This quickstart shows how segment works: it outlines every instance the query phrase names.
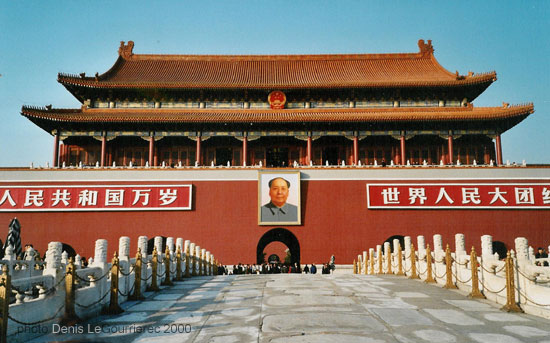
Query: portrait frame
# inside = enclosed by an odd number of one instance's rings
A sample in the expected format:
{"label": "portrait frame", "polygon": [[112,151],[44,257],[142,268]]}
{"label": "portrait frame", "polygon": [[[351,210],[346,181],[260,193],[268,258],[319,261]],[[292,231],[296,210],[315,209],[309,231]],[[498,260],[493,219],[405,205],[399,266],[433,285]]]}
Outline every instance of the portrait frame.
{"label": "portrait frame", "polygon": [[[258,225],[301,225],[301,179],[299,171],[271,171],[267,170],[258,172]],[[289,207],[287,212],[290,217],[282,220],[274,220],[270,213],[273,214],[275,212],[265,206],[271,203],[269,182],[277,178],[282,178],[290,183],[288,198],[287,198],[285,206]],[[295,218],[292,214],[296,211]]]}

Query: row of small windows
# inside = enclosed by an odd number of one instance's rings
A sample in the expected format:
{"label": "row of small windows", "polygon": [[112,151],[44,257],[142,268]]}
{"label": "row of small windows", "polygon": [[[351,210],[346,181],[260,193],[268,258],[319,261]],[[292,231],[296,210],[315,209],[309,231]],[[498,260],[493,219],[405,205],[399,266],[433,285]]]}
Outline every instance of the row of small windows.
{"label": "row of small windows", "polygon": [[[464,106],[465,100],[403,100],[399,101],[375,100],[362,100],[360,101],[339,101],[329,102],[323,101],[301,102],[289,102],[284,106],[289,109],[310,108],[373,108],[396,107],[457,107]],[[95,108],[195,108],[241,109],[257,109],[270,108],[269,102],[232,102],[210,101],[203,102],[191,101],[180,101],[156,102],[150,101],[136,102],[128,101],[94,101],[91,105]]]}

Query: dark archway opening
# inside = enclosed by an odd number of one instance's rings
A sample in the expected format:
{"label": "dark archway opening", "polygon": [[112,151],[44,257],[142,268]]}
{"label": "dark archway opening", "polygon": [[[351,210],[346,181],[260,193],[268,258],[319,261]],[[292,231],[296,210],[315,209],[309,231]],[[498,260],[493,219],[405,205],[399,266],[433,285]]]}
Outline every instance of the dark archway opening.
{"label": "dark archway opening", "polygon": [[282,243],[286,245],[289,249],[291,256],[291,264],[297,263],[299,266],[300,262],[300,248],[298,240],[294,234],[288,230],[281,228],[275,228],[265,233],[261,238],[258,243],[257,248],[257,264],[261,264],[265,261],[264,258],[264,250],[267,245],[272,242],[277,241]]}
{"label": "dark archway opening", "polygon": [[73,261],[76,255],[76,252],[72,246],[66,243],[62,243],[62,252],[67,252],[69,258],[73,258]]}
{"label": "dark archway opening", "polygon": [[[147,253],[148,255],[152,254],[154,246],[154,238],[152,238],[148,240],[147,249]],[[166,248],[166,237],[162,236],[162,251],[161,251],[163,254]]]}
{"label": "dark archway opening", "polygon": [[493,241],[492,245],[493,249],[493,253],[497,253],[499,255],[499,259],[503,259],[506,258],[507,254],[507,250],[506,246],[503,242],[499,241]]}
{"label": "dark archway opening", "polygon": [[404,250],[404,236],[400,235],[393,235],[385,240],[383,244],[382,242],[382,249],[384,249],[383,247],[385,242],[389,242],[390,244],[390,249],[393,254],[394,250],[393,241],[395,239],[398,239],[402,250]]}

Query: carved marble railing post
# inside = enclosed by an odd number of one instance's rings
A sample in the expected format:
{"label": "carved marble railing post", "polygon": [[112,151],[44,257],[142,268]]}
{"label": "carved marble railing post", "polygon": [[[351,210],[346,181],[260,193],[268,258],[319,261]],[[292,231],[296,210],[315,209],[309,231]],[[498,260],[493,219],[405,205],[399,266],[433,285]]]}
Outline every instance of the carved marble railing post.
{"label": "carved marble railing post", "polygon": [[181,281],[183,280],[182,263],[182,253],[181,246],[176,244],[177,248],[176,253],[176,281]]}
{"label": "carved marble railing post", "polygon": [[[130,270],[130,238],[126,236],[119,237],[119,243],[118,254],[119,252],[118,260],[120,271],[127,274]],[[129,276],[121,275],[118,286],[122,293],[127,294],[130,288],[131,288],[130,283]]]}
{"label": "carved marble railing post", "polygon": [[142,262],[147,262],[147,257],[148,241],[148,237],[146,236],[139,236],[138,239],[138,248],[141,252],[142,256]]}
{"label": "carved marble railing post", "polygon": [[184,262],[185,270],[184,275],[187,279],[191,276],[191,272],[190,268],[192,267],[190,252],[190,243],[192,243],[188,240],[185,240],[184,245],[183,255],[185,259],[185,264]]}
{"label": "carved marble railing post", "polygon": [[403,268],[403,260],[402,251],[400,243],[398,239],[395,239],[394,242],[394,246],[396,246],[397,252],[397,257],[398,263],[396,275],[400,275],[400,276],[404,275]]}
{"label": "carved marble railing post", "polygon": [[[101,271],[101,276],[108,272],[108,267],[107,254],[108,244],[107,240],[103,239],[98,239],[95,243],[95,249],[94,256],[93,267],[98,267]],[[100,298],[107,291],[108,287],[108,278],[104,276],[97,284],[96,282],[96,287],[98,287],[99,293]],[[106,298],[99,304],[106,304],[108,298]]]}
{"label": "carved marble railing post", "polygon": [[439,234],[434,234],[433,237],[434,248],[433,249],[434,255],[436,262],[441,262],[445,254],[445,250],[444,252],[443,247],[442,236]]}
{"label": "carved marble railing post", "polygon": [[375,269],[374,262],[374,248],[369,248],[369,255],[370,269],[369,274],[371,275],[375,274],[375,272],[374,267]]}
{"label": "carved marble railing post", "polygon": [[174,238],[172,237],[168,237],[166,240],[166,245],[169,249],[170,253],[173,254],[175,253],[174,242]]}
{"label": "carved marble railing post", "polygon": [[383,260],[382,251],[382,247],[381,245],[377,245],[376,248],[376,253],[378,265],[378,273],[376,274],[382,274],[383,272]]}
{"label": "carved marble railing post", "polygon": [[211,255],[209,251],[206,251],[205,254],[205,259],[206,271],[206,275],[212,275],[211,272],[212,272],[212,268],[210,260],[210,255]]}
{"label": "carved marble railing post", "polygon": [[410,236],[405,236],[404,239],[404,244],[403,251],[404,255],[403,257],[404,261],[404,265],[403,266],[405,275],[408,275],[408,270],[410,273],[410,252],[411,248],[410,247],[412,242]]}
{"label": "carved marble railing post", "polygon": [[61,264],[63,265],[67,265],[69,261],[69,256],[67,252],[65,251],[63,251],[61,257]]}
{"label": "carved marble railing post", "polygon": [[200,246],[195,245],[195,267],[196,271],[195,272],[197,276],[203,275],[201,273],[202,269],[201,250]]}
{"label": "carved marble railing post", "polygon": [[203,276],[206,275],[206,249],[202,248],[200,253],[201,259],[201,272]]}
{"label": "carved marble railing post", "polygon": [[42,275],[52,275],[54,278],[54,285],[58,282],[62,276],[61,263],[61,257],[62,243],[58,242],[51,242],[48,244],[48,248],[45,255],[45,261],[46,265]]}
{"label": "carved marble railing post", "polygon": [[493,247],[492,245],[493,241],[492,236],[488,235],[483,235],[481,238],[482,254],[482,258],[490,260],[494,259],[493,251]]}
{"label": "carved marble railing post", "polygon": [[190,263],[190,268],[191,276],[197,276],[197,271],[198,261],[197,261],[195,253],[196,253],[196,247],[195,243],[190,243],[189,247]]}
{"label": "carved marble railing post", "polygon": [[465,238],[464,234],[458,233],[456,234],[455,235],[455,253],[458,258],[458,256],[467,255],[467,253],[465,247]]}
{"label": "carved marble railing post", "polygon": [[414,248],[414,244],[411,244],[410,249],[410,254],[411,274],[409,277],[411,279],[418,279],[420,278],[417,273],[416,262],[416,254]]}
{"label": "carved marble railing post", "polygon": [[420,235],[421,236],[417,236],[417,243],[418,259],[423,261],[426,255],[426,251],[425,240],[424,236]]}
{"label": "carved marble railing post", "polygon": [[388,274],[392,274],[392,255],[391,251],[390,244],[389,242],[385,242],[384,245],[384,256],[386,260],[386,268],[385,273]]}
{"label": "carved marble railing post", "polygon": [[363,251],[363,267],[362,265],[363,271],[363,275],[366,275],[368,272],[368,260],[367,251]]}
{"label": "carved marble railing post", "polygon": [[527,262],[529,259],[529,251],[528,240],[523,237],[519,237],[514,240],[515,246],[516,255],[518,260],[518,262]]}

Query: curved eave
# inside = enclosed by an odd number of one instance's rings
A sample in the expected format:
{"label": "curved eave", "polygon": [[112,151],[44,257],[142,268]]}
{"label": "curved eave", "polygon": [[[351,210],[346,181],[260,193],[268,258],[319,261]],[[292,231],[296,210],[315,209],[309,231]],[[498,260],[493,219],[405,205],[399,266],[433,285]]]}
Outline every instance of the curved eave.
{"label": "curved eave", "polygon": [[262,109],[235,110],[231,109],[84,109],[43,109],[23,107],[21,114],[34,122],[38,121],[54,123],[92,123],[103,124],[146,123],[156,124],[173,123],[189,124],[198,123],[202,124],[231,123],[272,123],[276,124],[287,123],[364,123],[391,122],[463,122],[486,121],[500,121],[509,119],[522,120],[534,111],[533,104],[505,107],[499,107],[427,108],[349,109],[284,109],[280,110]]}
{"label": "curved eave", "polygon": [[208,89],[216,90],[245,89],[260,89],[264,90],[279,89],[324,89],[347,88],[402,88],[425,87],[460,87],[483,84],[490,84],[496,80],[496,72],[482,74],[461,78],[455,80],[437,81],[424,80],[373,82],[327,83],[280,84],[250,83],[239,83],[223,84],[201,83],[159,82],[120,82],[98,81],[92,78],[81,78],[65,76],[59,76],[58,81],[66,87],[78,87],[94,89],[169,89],[193,90]]}

